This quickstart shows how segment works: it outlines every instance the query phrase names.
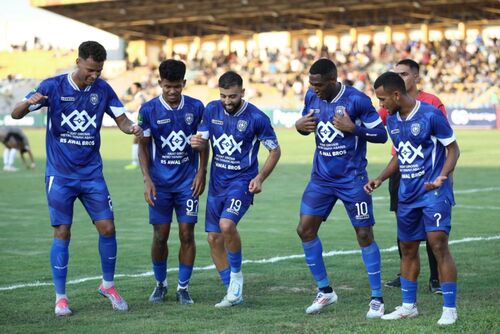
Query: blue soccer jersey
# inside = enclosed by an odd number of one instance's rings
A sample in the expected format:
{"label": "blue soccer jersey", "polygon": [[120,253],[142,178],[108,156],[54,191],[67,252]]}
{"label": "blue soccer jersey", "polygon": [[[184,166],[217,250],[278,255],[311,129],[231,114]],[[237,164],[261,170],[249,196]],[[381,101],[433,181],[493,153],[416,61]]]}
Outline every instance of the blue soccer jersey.
{"label": "blue soccer jersey", "polygon": [[337,114],[350,117],[355,125],[373,128],[381,123],[381,119],[367,96],[354,88],[341,84],[341,89],[335,98],[330,102],[320,99],[311,89],[306,93],[305,104],[302,114],[304,116],[313,111],[317,122],[315,137],[316,143],[311,179],[340,185],[352,182],[359,176],[366,177],[366,140],[351,133],[344,133],[333,126],[333,115]]}
{"label": "blue soccer jersey", "polygon": [[202,123],[199,128],[199,133],[201,133],[204,139],[210,139],[213,154],[211,168],[210,191],[213,195],[224,194],[233,182],[244,182],[249,183],[258,173],[258,154],[260,142],[270,150],[278,147],[277,138],[269,118],[253,104],[243,101],[239,110],[231,115],[226,112],[220,101],[212,101],[206,107]]}
{"label": "blue soccer jersey", "polygon": [[104,113],[116,118],[124,113],[125,109],[112,88],[103,79],[98,79],[91,85],[82,90],[75,84],[70,73],[43,80],[40,85],[26,96],[28,100],[36,91],[48,97],[43,103],[30,106],[29,110],[33,111],[43,107],[48,107],[47,116],[46,146],[47,156],[46,176],[58,176],[73,179],[90,179],[102,176],[102,160],[99,152],[100,144],[100,130]]}
{"label": "blue soccer jersey", "polygon": [[452,129],[440,110],[431,105],[417,100],[414,108],[406,119],[402,119],[398,113],[387,118],[387,125],[389,133],[397,152],[399,167],[401,174],[401,181],[399,191],[399,203],[407,204],[416,207],[428,206],[434,202],[448,200],[454,204],[452,188],[448,178],[440,188],[430,191],[425,191],[424,182],[433,182],[440,174],[446,159],[446,147],[456,140]]}
{"label": "blue soccer jersey", "polygon": [[173,109],[161,96],[154,98],[143,105],[139,112],[139,125],[143,128],[145,137],[151,137],[149,156],[149,171],[154,184],[161,187],[165,191],[180,191],[180,187],[186,186],[190,187],[198,169],[198,153],[191,148],[190,141],[191,136],[196,133],[203,116],[204,107],[201,101],[182,94],[178,107]]}

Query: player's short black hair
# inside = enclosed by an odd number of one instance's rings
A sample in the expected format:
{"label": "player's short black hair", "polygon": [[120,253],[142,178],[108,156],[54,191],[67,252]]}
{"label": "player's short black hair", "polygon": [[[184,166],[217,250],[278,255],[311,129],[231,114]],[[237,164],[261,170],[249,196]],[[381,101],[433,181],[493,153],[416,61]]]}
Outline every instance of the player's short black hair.
{"label": "player's short black hair", "polygon": [[374,85],[374,89],[377,89],[381,86],[383,86],[385,92],[391,93],[398,90],[401,94],[406,94],[406,89],[404,81],[397,73],[391,72],[385,72],[376,79]]}
{"label": "player's short black hair", "polygon": [[161,62],[159,69],[160,79],[165,79],[172,82],[177,81],[184,80],[185,75],[186,71],[186,65],[181,61],[172,59],[168,59]]}
{"label": "player's short black hair", "polygon": [[134,82],[132,85],[136,86],[138,89],[142,89],[142,87],[141,83],[137,82]]}
{"label": "player's short black hair", "polygon": [[104,47],[99,43],[95,41],[86,41],[82,43],[81,43],[78,49],[78,57],[82,59],[86,59],[91,58],[95,61],[98,62],[103,62],[105,61],[107,57],[107,53]]}
{"label": "player's short black hair", "polygon": [[219,88],[228,89],[231,87],[237,86],[238,87],[242,87],[243,85],[243,80],[241,76],[235,72],[233,71],[229,71],[225,73],[219,78],[218,83]]}
{"label": "player's short black hair", "polygon": [[329,59],[325,58],[321,58],[312,64],[311,68],[310,66],[309,74],[320,74],[322,78],[331,77],[337,78],[337,69],[334,63]]}
{"label": "player's short black hair", "polygon": [[407,66],[412,70],[418,73],[419,73],[420,67],[418,63],[411,59],[404,59],[400,61],[395,65],[403,65]]}

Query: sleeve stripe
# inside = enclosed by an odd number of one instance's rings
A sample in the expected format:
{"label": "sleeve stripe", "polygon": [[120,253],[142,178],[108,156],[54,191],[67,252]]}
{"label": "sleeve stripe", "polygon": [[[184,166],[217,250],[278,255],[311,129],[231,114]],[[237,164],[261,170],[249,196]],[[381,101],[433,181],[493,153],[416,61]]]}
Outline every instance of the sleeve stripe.
{"label": "sleeve stripe", "polygon": [[112,112],[115,117],[118,117],[125,113],[126,109],[124,107],[120,107],[110,106],[110,108]]}
{"label": "sleeve stripe", "polygon": [[201,134],[203,139],[208,140],[209,138],[209,131],[198,131],[197,134]]}
{"label": "sleeve stripe", "polygon": [[365,127],[370,129],[375,127],[379,124],[383,122],[382,121],[380,117],[378,117],[374,122],[368,123],[363,122],[363,123],[365,126]]}
{"label": "sleeve stripe", "polygon": [[444,146],[447,146],[457,140],[456,139],[456,138],[454,134],[451,137],[447,138],[442,138],[444,139],[438,138],[438,139],[440,143]]}
{"label": "sleeve stripe", "polygon": [[150,137],[151,135],[151,130],[149,129],[143,131],[143,136],[146,137]]}

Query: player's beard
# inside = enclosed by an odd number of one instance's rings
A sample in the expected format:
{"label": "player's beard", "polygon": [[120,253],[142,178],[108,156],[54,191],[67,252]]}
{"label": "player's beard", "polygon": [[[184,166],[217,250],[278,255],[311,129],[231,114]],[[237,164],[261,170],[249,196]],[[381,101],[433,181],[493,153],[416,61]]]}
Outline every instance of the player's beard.
{"label": "player's beard", "polygon": [[230,114],[233,114],[237,112],[240,108],[242,104],[242,99],[240,99],[239,103],[235,105],[231,104],[230,106],[233,108],[230,110],[228,110],[227,105],[223,105],[225,110]]}

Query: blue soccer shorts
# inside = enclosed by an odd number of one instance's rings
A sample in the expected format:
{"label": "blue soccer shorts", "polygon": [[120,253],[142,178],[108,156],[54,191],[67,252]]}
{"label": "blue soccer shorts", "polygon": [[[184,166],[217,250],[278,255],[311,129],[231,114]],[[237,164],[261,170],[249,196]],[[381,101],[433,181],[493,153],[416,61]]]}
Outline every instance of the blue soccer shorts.
{"label": "blue soccer shorts", "polygon": [[451,204],[447,199],[427,206],[415,208],[405,204],[399,203],[398,206],[397,217],[398,239],[402,241],[409,241],[426,240],[426,232],[439,231],[443,231],[447,234],[449,234],[451,229]]}
{"label": "blue soccer shorts", "polygon": [[371,226],[375,224],[373,213],[372,197],[363,190],[363,183],[359,181],[342,186],[334,185],[316,180],[310,180],[302,196],[300,211],[300,215],[308,215],[319,216],[326,220],[338,199],[342,201],[348,216],[349,216],[351,223],[354,227],[364,227]]}
{"label": "blue soccer shorts", "polygon": [[236,224],[240,221],[253,202],[253,194],[248,191],[248,182],[243,182],[238,184],[234,184],[223,194],[214,195],[213,192],[209,191],[207,201],[205,225],[205,232],[221,232],[219,224],[220,219],[223,218],[231,220]]}
{"label": "blue soccer shorts", "polygon": [[175,209],[177,220],[180,223],[189,223],[193,224],[197,223],[198,207],[199,202],[197,197],[192,197],[192,191],[188,186],[184,190],[177,192],[170,192],[159,190],[157,189],[156,199],[153,198],[154,206],[149,205],[149,222],[154,225],[159,224],[168,224],[172,223],[173,211]]}
{"label": "blue soccer shorts", "polygon": [[66,225],[72,224],[73,216],[73,209],[76,198],[79,198],[93,222],[101,220],[113,220],[114,218],[111,198],[105,181],[103,177],[99,177],[94,179],[84,180],[71,179],[57,176],[48,176],[46,179],[46,193],[48,201],[51,226]]}

